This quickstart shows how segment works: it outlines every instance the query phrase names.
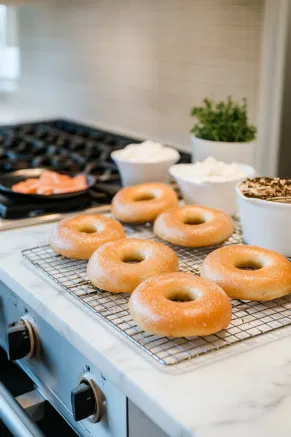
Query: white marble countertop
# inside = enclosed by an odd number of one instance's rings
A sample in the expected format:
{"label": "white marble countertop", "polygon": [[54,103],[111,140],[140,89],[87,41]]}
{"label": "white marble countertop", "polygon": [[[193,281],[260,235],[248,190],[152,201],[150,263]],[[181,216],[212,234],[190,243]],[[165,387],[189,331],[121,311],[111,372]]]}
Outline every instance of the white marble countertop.
{"label": "white marble countertop", "polygon": [[157,363],[125,338],[66,293],[58,289],[56,285],[22,259],[21,250],[47,242],[49,232],[55,224],[47,224],[28,228],[0,232],[0,279],[57,329],[89,359],[97,363],[99,368],[137,405],[170,436],[175,437],[195,436],[200,437],[289,437],[291,433],[291,329],[288,327],[192,360],[186,363],[168,368]]}

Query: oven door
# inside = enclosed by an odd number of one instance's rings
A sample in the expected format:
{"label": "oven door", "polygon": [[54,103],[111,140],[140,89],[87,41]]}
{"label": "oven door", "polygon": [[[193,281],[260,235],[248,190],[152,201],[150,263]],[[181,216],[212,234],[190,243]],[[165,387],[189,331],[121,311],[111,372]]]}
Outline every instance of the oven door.
{"label": "oven door", "polygon": [[59,413],[40,393],[37,387],[30,377],[15,363],[8,360],[5,350],[0,345],[0,437],[15,437],[38,436],[53,437],[57,435],[62,435],[68,437],[76,437],[76,433],[63,418]]}
{"label": "oven door", "polygon": [[[22,371],[32,383],[32,387],[28,391],[36,387],[38,391],[46,401],[44,419],[38,422],[39,427],[47,437],[63,436],[71,437],[73,433],[85,437],[127,437],[127,400],[125,395],[99,368],[76,348],[57,330],[0,281],[0,343],[10,359],[6,367],[14,366]],[[50,406],[55,411],[50,413],[51,421],[47,413]],[[64,425],[60,425],[60,418],[68,426],[64,432]],[[11,383],[15,378],[8,376],[7,381]],[[0,380],[5,383],[1,376],[1,367],[0,370]],[[13,393],[14,397],[22,392]]]}
{"label": "oven door", "polygon": [[[29,414],[26,411],[1,382],[0,383],[0,418],[3,423],[10,432],[14,437],[44,437],[43,433],[33,421]],[[44,401],[40,396],[39,398],[39,407]],[[26,398],[28,396],[22,396],[22,399]],[[37,408],[37,405],[34,407]]]}

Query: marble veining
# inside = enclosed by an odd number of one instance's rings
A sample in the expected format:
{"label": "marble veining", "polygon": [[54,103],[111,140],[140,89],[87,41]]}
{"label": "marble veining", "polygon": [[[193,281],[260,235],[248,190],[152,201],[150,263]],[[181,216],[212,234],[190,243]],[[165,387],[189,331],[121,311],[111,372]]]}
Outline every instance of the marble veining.
{"label": "marble veining", "polygon": [[263,335],[247,342],[197,358],[169,369],[157,363],[78,302],[40,272],[22,259],[21,250],[47,243],[49,234],[54,224],[47,224],[0,233],[0,279],[17,294],[44,317],[87,357],[91,360],[136,404],[171,437],[274,437],[286,437],[291,435],[291,332],[290,326],[269,334]]}

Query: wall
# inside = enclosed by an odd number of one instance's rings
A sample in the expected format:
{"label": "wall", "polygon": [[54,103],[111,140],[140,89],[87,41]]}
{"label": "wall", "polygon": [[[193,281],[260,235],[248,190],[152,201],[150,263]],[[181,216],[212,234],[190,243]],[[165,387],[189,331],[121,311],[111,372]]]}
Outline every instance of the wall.
{"label": "wall", "polygon": [[20,42],[22,61],[21,97],[29,100],[30,104],[42,104],[70,117],[93,120],[101,126],[108,126],[120,132],[137,133],[142,136],[158,138],[170,143],[188,146],[190,142],[188,133],[191,126],[190,109],[206,96],[218,99],[231,95],[236,99],[247,97],[252,121],[257,120],[260,65],[260,53],[264,6],[264,0],[92,0],[74,1],[64,0],[45,7],[31,6],[20,8]]}
{"label": "wall", "polygon": [[291,135],[290,116],[291,112],[291,41],[291,7],[289,4],[289,10],[287,26],[286,58],[284,74],[284,82],[283,90],[282,107],[280,121],[280,140],[278,158],[278,170],[277,175],[284,178],[291,178],[291,145],[290,141]]}
{"label": "wall", "polygon": [[20,66],[20,57],[18,45],[17,32],[18,25],[17,20],[17,11],[15,7],[7,7],[3,5],[0,5],[0,91],[15,91],[17,88],[17,82],[19,78]]}

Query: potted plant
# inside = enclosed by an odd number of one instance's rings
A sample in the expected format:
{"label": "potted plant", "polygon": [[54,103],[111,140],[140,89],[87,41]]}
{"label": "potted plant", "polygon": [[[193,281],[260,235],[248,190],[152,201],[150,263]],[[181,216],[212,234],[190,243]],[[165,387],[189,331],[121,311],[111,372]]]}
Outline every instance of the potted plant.
{"label": "potted plant", "polygon": [[256,128],[249,123],[247,113],[247,102],[245,98],[241,103],[233,101],[230,96],[226,101],[213,102],[211,99],[204,99],[202,106],[192,108],[191,115],[195,117],[196,121],[191,131],[192,135],[193,153],[192,161],[203,161],[209,156],[225,162],[236,162],[254,165],[255,142],[256,134]]}

